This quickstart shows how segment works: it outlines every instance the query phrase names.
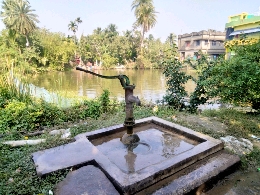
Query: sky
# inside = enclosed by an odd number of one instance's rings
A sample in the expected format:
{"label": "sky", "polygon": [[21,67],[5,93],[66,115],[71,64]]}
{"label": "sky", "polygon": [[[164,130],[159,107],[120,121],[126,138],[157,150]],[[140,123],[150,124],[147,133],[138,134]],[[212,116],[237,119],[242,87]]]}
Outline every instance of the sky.
{"label": "sky", "polygon": [[[260,0],[184,0],[154,0],[154,5],[157,12],[157,24],[146,35],[153,34],[155,38],[159,38],[163,41],[172,33],[177,35],[211,29],[221,31],[225,31],[225,24],[228,20],[228,16],[238,14],[243,12],[247,12],[251,14],[260,14]],[[83,23],[79,24],[77,36],[92,34],[93,30],[98,27],[105,28],[110,24],[114,24],[119,28],[117,29],[122,35],[122,31],[131,30],[132,26],[135,21],[134,11],[130,9],[133,0],[29,0],[31,6],[35,11],[34,13],[38,15],[39,22],[36,26],[43,27],[53,32],[61,32],[67,35],[73,35],[72,31],[68,31],[68,25],[70,21],[74,21],[78,17],[82,18]],[[5,27],[1,19],[0,24],[0,30],[4,29]]]}

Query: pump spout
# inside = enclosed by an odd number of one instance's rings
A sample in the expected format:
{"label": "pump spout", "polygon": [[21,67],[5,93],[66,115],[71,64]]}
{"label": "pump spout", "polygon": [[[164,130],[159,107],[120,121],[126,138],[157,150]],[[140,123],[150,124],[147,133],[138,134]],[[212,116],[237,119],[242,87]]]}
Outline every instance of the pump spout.
{"label": "pump spout", "polygon": [[137,97],[139,96],[134,97],[136,96],[130,95],[128,97],[128,101],[132,103],[134,103],[138,106],[141,106],[141,102],[139,98]]}

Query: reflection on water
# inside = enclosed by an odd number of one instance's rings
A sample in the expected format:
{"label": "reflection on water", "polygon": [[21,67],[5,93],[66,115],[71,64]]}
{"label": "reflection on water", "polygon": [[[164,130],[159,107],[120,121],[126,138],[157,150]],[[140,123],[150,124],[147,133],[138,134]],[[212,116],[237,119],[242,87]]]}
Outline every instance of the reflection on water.
{"label": "reflection on water", "polygon": [[128,172],[131,173],[135,172],[135,163],[137,156],[133,151],[129,150],[128,150],[126,155],[124,157],[126,161]]}
{"label": "reflection on water", "polygon": [[[55,93],[67,98],[84,97],[90,98],[94,98],[101,95],[104,89],[108,89],[111,93],[111,97],[113,97],[119,100],[124,100],[124,91],[118,79],[112,79],[114,80],[100,78],[90,74],[85,73],[80,71],[72,70],[73,71],[59,72],[52,72],[39,74],[29,78],[27,82],[43,90],[47,90],[43,93]],[[150,101],[155,102],[162,99],[165,94],[166,90],[166,80],[161,70],[96,70],[96,73],[101,74],[108,76],[123,74],[127,75],[130,79],[130,83],[137,85],[134,91],[134,95],[138,96],[141,99],[145,99],[146,101]],[[186,86],[186,90],[190,93],[195,88],[195,84],[193,81],[189,81]],[[35,96],[40,96],[37,94],[39,90],[35,90]],[[47,101],[51,101],[47,96]]]}
{"label": "reflection on water", "polygon": [[112,162],[123,171],[127,173],[132,173],[139,170],[151,165],[156,164],[167,159],[171,158],[175,156],[191,149],[195,146],[180,138],[179,136],[166,133],[156,129],[151,128],[147,130],[143,131],[137,133],[140,139],[140,142],[148,144],[148,146],[144,144],[139,144],[134,148],[130,151],[120,140],[120,138],[113,139],[96,146],[103,154],[109,158],[111,162]]}
{"label": "reflection on water", "polygon": [[51,102],[56,104],[62,107],[68,107],[77,101],[79,100],[77,99],[69,98],[65,98],[60,95],[57,93],[49,91],[42,87],[35,86],[35,85],[31,83],[29,84],[25,84],[18,79],[16,78],[13,79],[14,83],[19,90],[19,91],[24,93],[28,93],[32,96],[38,98],[40,98],[48,102]]}

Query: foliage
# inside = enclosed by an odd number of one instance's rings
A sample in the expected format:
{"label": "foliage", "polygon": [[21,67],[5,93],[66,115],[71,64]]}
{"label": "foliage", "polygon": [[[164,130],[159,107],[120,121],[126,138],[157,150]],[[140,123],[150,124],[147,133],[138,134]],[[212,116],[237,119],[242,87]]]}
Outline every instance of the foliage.
{"label": "foliage", "polygon": [[221,59],[214,62],[200,73],[204,77],[201,77],[198,83],[199,85],[205,91],[201,91],[209,98],[213,98],[216,97],[220,98],[222,102],[225,102],[241,106],[251,106],[253,109],[260,110],[260,53],[259,55],[260,47],[260,40],[257,44],[241,45],[234,46],[232,50],[235,51],[235,56],[228,60]]}
{"label": "foliage", "polygon": [[185,106],[184,101],[184,97],[187,97],[188,94],[185,90],[184,84],[192,77],[181,71],[183,67],[183,65],[176,56],[177,56],[177,51],[173,48],[167,51],[163,62],[164,72],[163,72],[167,80],[167,89],[166,94],[163,98],[163,102],[165,102],[176,109],[180,110],[184,108]]}
{"label": "foliage", "polygon": [[113,57],[112,57],[106,53],[103,55],[102,56],[103,61],[102,65],[105,69],[109,69],[110,67],[115,65],[117,63],[117,59]]}
{"label": "foliage", "polygon": [[198,106],[205,103],[209,100],[209,96],[206,92],[206,88],[210,88],[210,86],[205,85],[204,81],[210,77],[210,73],[209,72],[214,65],[220,61],[224,59],[220,57],[216,61],[212,61],[208,59],[206,55],[200,51],[196,53],[195,54],[197,60],[193,61],[189,59],[185,62],[188,65],[195,69],[198,75],[197,79],[193,77],[191,78],[196,82],[196,86],[194,91],[190,96],[190,103],[187,109],[191,112],[196,112]]}
{"label": "foliage", "polygon": [[77,17],[74,21],[70,21],[69,25],[68,26],[68,30],[71,30],[74,34],[74,41],[76,45],[76,34],[75,36],[77,29],[78,31],[78,24],[82,23],[82,21],[80,17]]}
{"label": "foliage", "polygon": [[132,4],[132,10],[134,9],[135,11],[136,21],[135,25],[139,27],[140,26],[142,30],[142,34],[141,45],[140,44],[141,50],[141,56],[142,54],[142,50],[144,37],[145,33],[149,31],[156,23],[156,13],[155,8],[153,5],[153,1],[151,0],[134,0]]}
{"label": "foliage", "polygon": [[[78,26],[82,21],[79,17],[69,23],[68,27],[74,34],[74,36],[67,36],[58,32],[52,32],[43,28],[35,28],[38,21],[37,16],[31,8],[29,1],[23,0],[4,0],[2,4],[2,17],[7,29],[3,30],[0,35],[0,69],[11,69],[22,70],[23,73],[29,73],[34,74],[38,72],[56,70],[62,71],[67,68],[72,68],[75,64],[75,57],[80,57],[82,66],[88,62],[96,63],[105,69],[112,68],[118,65],[126,65],[127,68],[160,68],[161,55],[162,51],[166,50],[172,43],[174,37],[173,33],[165,44],[160,39],[156,39],[151,35],[145,39],[144,34],[155,25],[156,19],[156,13],[152,1],[146,0],[134,1],[132,7],[137,15],[137,23],[131,30],[127,30],[120,35],[115,24],[109,24],[106,28],[102,29],[98,27],[94,30],[92,34],[85,36],[82,35],[77,41],[75,34],[77,32]],[[17,13],[24,15],[24,17],[19,17],[16,21]],[[21,25],[17,25],[25,19],[27,20]],[[141,26],[141,31],[136,28]]]}
{"label": "foliage", "polygon": [[109,111],[110,100],[109,96],[110,94],[109,90],[103,90],[103,92],[99,98],[99,99],[101,105],[101,109],[103,113],[104,111],[104,113]]}
{"label": "foliage", "polygon": [[114,109],[116,109],[111,103],[108,90],[104,90],[100,98],[92,100],[86,100],[69,108],[64,109],[60,108],[53,104],[47,103],[41,100],[36,101],[29,96],[29,94],[26,94],[26,89],[22,94],[16,86],[11,85],[7,85],[6,82],[1,82],[0,89],[0,106],[0,133],[8,133],[12,132],[21,133],[34,131],[39,128],[45,126],[52,126],[60,124],[64,122],[71,121],[75,121],[85,119],[89,117],[92,118],[98,118],[102,113],[110,111],[113,112]]}
{"label": "foliage", "polygon": [[[224,60],[224,58],[220,57],[216,60],[209,60],[207,56],[201,52],[196,53],[197,60],[188,60],[183,63],[194,68],[198,74],[198,78],[192,78],[196,83],[196,87],[190,98],[190,104],[187,108],[190,112],[195,112],[198,106],[207,102],[207,100],[217,98],[222,102],[240,106],[251,106],[253,109],[260,110],[260,53],[259,55],[260,47],[260,40],[257,44],[237,45],[231,49],[237,54],[228,60]],[[187,96],[182,86],[190,77],[181,72],[182,64],[176,59],[166,65],[166,70],[169,69],[166,73],[168,89],[167,90],[167,94],[164,100],[171,105],[181,101],[182,98]]]}
{"label": "foliage", "polygon": [[176,47],[176,45],[175,44],[171,44],[166,41],[166,43],[161,43],[160,39],[156,39],[151,35],[149,35],[149,38],[144,41],[144,45],[145,49],[143,52],[144,58],[149,62],[144,62],[144,67],[146,68],[150,67],[157,68],[162,68],[160,67],[162,60],[164,51],[169,50],[172,48]]}
{"label": "foliage", "polygon": [[231,49],[231,50],[235,47],[241,45],[249,45],[256,44],[258,41],[258,39],[253,38],[249,39],[245,39],[241,38],[243,39],[235,39],[228,41],[226,41],[224,45],[226,47],[224,48]]}
{"label": "foliage", "polygon": [[8,29],[10,29],[14,30],[19,33],[26,36],[27,42],[27,46],[29,46],[28,37],[27,37],[29,33],[33,32],[36,28],[36,24],[35,23],[39,22],[39,21],[36,14],[32,13],[34,11],[29,4],[29,2],[25,0],[4,0],[2,3],[2,7],[1,16],[5,25]]}
{"label": "foliage", "polygon": [[65,65],[66,64],[73,58],[76,47],[75,43],[71,40],[66,38],[64,34],[60,33],[52,33],[45,29],[40,29],[35,32],[33,39],[38,41],[41,48],[41,57],[38,63],[38,66],[42,66],[52,68],[50,69],[63,70]]}
{"label": "foliage", "polygon": [[139,55],[136,60],[136,68],[139,68],[137,69],[141,68],[142,69],[148,66],[152,66],[150,65],[150,61],[142,55]]}
{"label": "foliage", "polygon": [[0,108],[2,108],[6,107],[9,102],[15,100],[22,102],[28,103],[32,103],[32,99],[28,91],[24,90],[20,87],[16,87],[14,80],[8,75],[6,74],[2,74],[0,78]]}

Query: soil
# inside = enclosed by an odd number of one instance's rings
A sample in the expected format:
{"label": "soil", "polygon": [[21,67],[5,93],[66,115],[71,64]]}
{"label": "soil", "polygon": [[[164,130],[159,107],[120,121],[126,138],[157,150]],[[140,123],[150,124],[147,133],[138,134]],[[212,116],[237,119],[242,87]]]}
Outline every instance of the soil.
{"label": "soil", "polygon": [[260,172],[256,171],[252,171],[246,172],[236,171],[238,172],[233,173],[217,183],[212,189],[207,192],[201,194],[204,195],[252,195],[256,195],[260,194]]}
{"label": "soil", "polygon": [[209,117],[205,117],[198,115],[179,115],[177,119],[176,117],[176,120],[180,120],[184,122],[185,122],[191,126],[203,127],[204,128],[208,129],[208,130],[220,133],[225,133],[227,126],[224,124],[220,122],[213,119],[207,118]]}

